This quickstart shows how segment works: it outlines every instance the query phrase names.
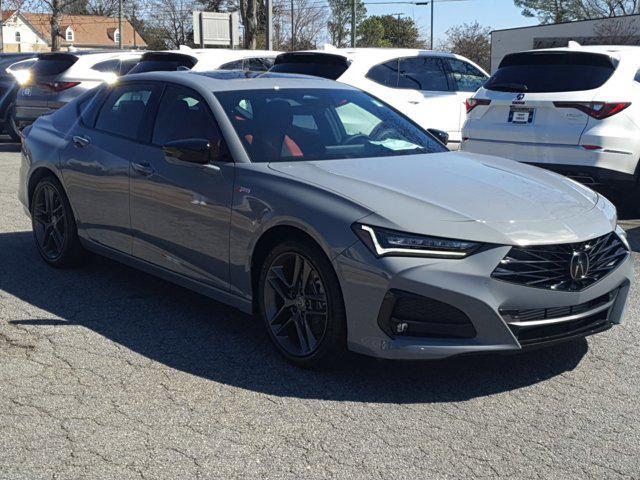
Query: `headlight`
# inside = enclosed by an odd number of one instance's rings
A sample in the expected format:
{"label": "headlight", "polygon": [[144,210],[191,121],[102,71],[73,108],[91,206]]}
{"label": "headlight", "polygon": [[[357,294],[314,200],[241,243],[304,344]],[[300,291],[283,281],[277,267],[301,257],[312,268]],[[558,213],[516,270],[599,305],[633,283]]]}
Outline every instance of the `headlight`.
{"label": "headlight", "polygon": [[359,224],[354,224],[352,228],[356,234],[371,251],[378,257],[387,256],[415,256],[439,258],[463,258],[471,254],[480,247],[480,243],[462,240],[458,240],[412,234],[376,227]]}
{"label": "headlight", "polygon": [[617,235],[620,239],[628,251],[632,251],[629,243],[628,240],[626,232],[620,225],[617,225],[615,231]]}

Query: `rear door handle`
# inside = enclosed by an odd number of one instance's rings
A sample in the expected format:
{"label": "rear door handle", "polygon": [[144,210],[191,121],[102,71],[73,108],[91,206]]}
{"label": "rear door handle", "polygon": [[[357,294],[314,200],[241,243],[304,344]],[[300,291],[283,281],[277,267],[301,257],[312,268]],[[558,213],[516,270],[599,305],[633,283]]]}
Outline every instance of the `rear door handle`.
{"label": "rear door handle", "polygon": [[86,137],[80,136],[73,136],[72,139],[74,145],[79,148],[83,148],[90,144],[90,139]]}
{"label": "rear door handle", "polygon": [[145,162],[139,163],[132,162],[131,167],[132,165],[133,171],[134,170],[140,174],[145,176],[149,176],[153,174],[154,172],[153,168],[151,167],[149,163]]}

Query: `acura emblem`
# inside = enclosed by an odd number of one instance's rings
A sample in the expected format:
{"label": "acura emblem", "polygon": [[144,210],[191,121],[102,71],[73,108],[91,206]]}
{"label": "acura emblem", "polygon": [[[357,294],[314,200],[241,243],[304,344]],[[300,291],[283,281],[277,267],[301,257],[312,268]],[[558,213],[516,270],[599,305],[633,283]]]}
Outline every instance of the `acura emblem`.
{"label": "acura emblem", "polygon": [[524,93],[519,93],[515,98],[516,101],[520,101],[524,99],[525,95]]}
{"label": "acura emblem", "polygon": [[570,263],[570,275],[573,280],[579,280],[583,279],[587,276],[589,269],[589,258],[586,252],[582,251],[574,251]]}

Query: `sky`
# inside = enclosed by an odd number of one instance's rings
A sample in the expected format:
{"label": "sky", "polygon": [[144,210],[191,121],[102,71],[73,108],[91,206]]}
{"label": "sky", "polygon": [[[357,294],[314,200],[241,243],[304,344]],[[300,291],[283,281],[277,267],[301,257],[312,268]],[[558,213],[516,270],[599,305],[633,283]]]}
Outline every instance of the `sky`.
{"label": "sky", "polygon": [[[436,0],[434,7],[434,34],[436,46],[439,39],[444,39],[446,30],[453,26],[477,21],[484,26],[489,26],[493,30],[523,26],[535,25],[539,23],[536,18],[528,18],[521,15],[519,8],[515,7],[512,0],[473,0],[449,1]],[[400,13],[414,19],[426,40],[428,40],[430,25],[430,6],[400,5],[372,5],[367,3],[379,2],[385,0],[365,0],[368,15],[375,15],[393,13]]]}

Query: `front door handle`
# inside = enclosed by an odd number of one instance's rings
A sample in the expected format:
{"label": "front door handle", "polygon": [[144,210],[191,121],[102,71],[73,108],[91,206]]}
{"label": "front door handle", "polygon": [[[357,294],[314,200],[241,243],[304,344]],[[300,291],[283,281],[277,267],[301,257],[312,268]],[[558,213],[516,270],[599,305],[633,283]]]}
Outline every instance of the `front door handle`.
{"label": "front door handle", "polygon": [[86,137],[80,136],[73,136],[72,139],[74,145],[79,148],[83,148],[90,144],[90,139]]}
{"label": "front door handle", "polygon": [[151,167],[149,163],[145,162],[140,162],[142,163],[132,163],[131,165],[133,169],[134,170],[140,174],[145,176],[149,176],[153,174],[154,172],[153,168]]}

